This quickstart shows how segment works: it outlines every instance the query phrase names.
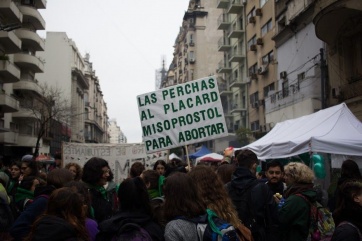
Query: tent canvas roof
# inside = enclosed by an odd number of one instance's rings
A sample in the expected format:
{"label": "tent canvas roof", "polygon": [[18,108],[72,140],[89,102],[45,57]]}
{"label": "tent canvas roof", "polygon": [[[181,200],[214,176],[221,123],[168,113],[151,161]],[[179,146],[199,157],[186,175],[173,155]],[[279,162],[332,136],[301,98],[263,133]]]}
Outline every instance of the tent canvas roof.
{"label": "tent canvas roof", "polygon": [[312,114],[278,123],[269,133],[260,139],[248,145],[237,149],[251,149],[257,154],[259,159],[282,158],[296,155],[307,152],[314,152],[346,155],[359,156],[362,152],[362,124],[353,114],[348,108],[346,104],[344,103],[322,110]]}
{"label": "tent canvas roof", "polygon": [[198,151],[194,153],[189,155],[189,158],[194,159],[205,155],[211,153],[211,152],[208,148],[203,145],[202,146]]}

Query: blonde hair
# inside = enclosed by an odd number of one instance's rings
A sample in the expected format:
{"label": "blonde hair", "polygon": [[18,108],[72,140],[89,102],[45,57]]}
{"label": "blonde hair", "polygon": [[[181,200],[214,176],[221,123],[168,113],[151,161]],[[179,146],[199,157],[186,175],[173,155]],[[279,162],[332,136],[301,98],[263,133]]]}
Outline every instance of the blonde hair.
{"label": "blonde hair", "polygon": [[304,183],[308,184],[309,183],[313,183],[315,179],[315,177],[314,173],[308,166],[303,163],[297,162],[290,162],[284,167],[284,171],[287,175],[288,173],[294,181],[296,183]]}

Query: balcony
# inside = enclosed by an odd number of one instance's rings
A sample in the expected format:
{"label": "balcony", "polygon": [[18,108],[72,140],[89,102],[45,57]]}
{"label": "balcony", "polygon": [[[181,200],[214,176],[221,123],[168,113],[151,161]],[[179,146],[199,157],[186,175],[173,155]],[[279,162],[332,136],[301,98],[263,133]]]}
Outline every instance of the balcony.
{"label": "balcony", "polygon": [[21,46],[22,42],[21,41],[12,31],[8,32],[4,31],[0,31],[0,44],[3,46],[4,54],[11,54],[16,53],[21,51]]}
{"label": "balcony", "polygon": [[27,23],[28,22],[37,30],[45,30],[45,21],[39,12],[36,8],[24,5],[20,5],[19,8],[21,12],[23,15],[23,23]]}
{"label": "balcony", "polygon": [[244,107],[239,103],[235,102],[237,103],[232,103],[231,113],[246,113],[246,107]]}
{"label": "balcony", "polygon": [[221,60],[218,64],[218,67],[217,72],[220,73],[229,73],[233,70],[232,69],[229,62],[226,62],[222,60],[222,62]]}
{"label": "balcony", "polygon": [[0,133],[0,143],[13,145],[18,143],[18,133],[13,132],[9,131],[10,132],[6,132]]}
{"label": "balcony", "polygon": [[19,110],[19,102],[13,97],[4,93],[1,93],[0,96],[0,112],[7,113],[15,112]]}
{"label": "balcony", "polygon": [[229,89],[226,83],[221,83],[218,85],[219,89],[220,96],[223,96],[232,95],[233,92]]}
{"label": "balcony", "polygon": [[217,22],[218,30],[227,30],[231,24],[231,22],[229,14],[221,14],[218,19]]}
{"label": "balcony", "polygon": [[40,87],[37,82],[37,81],[28,80],[24,79],[21,79],[21,80],[13,84],[13,89],[16,90],[17,90],[23,93],[27,93],[33,95],[41,95],[42,92]]}
{"label": "balcony", "polygon": [[88,80],[80,69],[76,67],[72,67],[72,75],[75,76],[78,82],[84,89],[88,89],[89,87],[89,82]]}
{"label": "balcony", "polygon": [[12,63],[6,60],[4,61],[0,61],[0,78],[2,83],[14,83],[20,80],[20,70]]}
{"label": "balcony", "polygon": [[[315,31],[318,38],[322,40],[328,44],[334,44],[338,37],[341,33],[342,29],[346,22],[350,21],[350,19],[358,19],[361,14],[362,8],[360,0],[348,0],[344,1],[334,0],[322,0],[315,2],[313,22],[315,26]],[[333,25],[333,31],[329,28]],[[349,26],[352,28],[354,26]]]}
{"label": "balcony", "polygon": [[217,0],[217,8],[225,9],[226,8],[229,6],[229,1],[231,0]]}
{"label": "balcony", "polygon": [[233,49],[231,51],[230,49],[229,56],[229,62],[240,62],[244,60],[245,59],[245,55],[241,50],[237,49],[238,50]]}
{"label": "balcony", "polygon": [[27,118],[29,121],[29,123],[31,119],[35,120],[40,118],[40,113],[35,111],[35,110],[30,109],[30,107],[28,108],[24,108],[20,103],[20,107],[18,112],[14,112],[12,113],[12,117],[13,119],[22,118]]}
{"label": "balcony", "polygon": [[349,83],[341,86],[340,89],[340,93],[339,100],[342,101],[346,101],[357,97],[361,97],[362,95],[361,91],[362,85],[362,77],[360,76],[355,78],[350,78]]}
{"label": "balcony", "polygon": [[237,14],[242,13],[243,5],[243,1],[245,0],[230,0],[229,7],[228,6],[228,11],[227,11],[228,13]]}
{"label": "balcony", "polygon": [[243,86],[248,83],[247,81],[243,81],[243,78],[239,76],[238,77],[232,78],[231,79],[230,84],[230,88],[237,87],[239,88]]}
{"label": "balcony", "polygon": [[238,21],[234,21],[230,26],[228,30],[228,34],[227,32],[229,38],[241,38],[243,36],[244,32],[243,28],[242,27],[240,22]]}
{"label": "balcony", "polygon": [[218,51],[222,52],[225,51],[229,51],[231,47],[230,40],[229,38],[225,37],[221,37],[218,42]]}
{"label": "balcony", "polygon": [[[17,142],[18,146],[35,147],[37,139],[37,137],[23,134],[18,134]],[[42,139],[40,139],[40,146],[42,146]]]}
{"label": "balcony", "polygon": [[47,0],[34,0],[34,6],[38,9],[44,9],[46,8]]}
{"label": "balcony", "polygon": [[7,20],[7,23],[21,23],[23,20],[23,15],[13,0],[1,0],[0,3],[0,9],[2,18]]}
{"label": "balcony", "polygon": [[20,68],[22,68],[30,70],[36,73],[43,73],[44,69],[44,65],[42,61],[37,57],[29,54],[27,53],[16,53],[18,54],[14,54],[14,63]]}
{"label": "balcony", "polygon": [[15,30],[16,35],[21,39],[22,44],[23,48],[32,49],[35,51],[44,51],[45,49],[45,43],[43,39],[35,32],[25,29],[17,29],[19,30]]}

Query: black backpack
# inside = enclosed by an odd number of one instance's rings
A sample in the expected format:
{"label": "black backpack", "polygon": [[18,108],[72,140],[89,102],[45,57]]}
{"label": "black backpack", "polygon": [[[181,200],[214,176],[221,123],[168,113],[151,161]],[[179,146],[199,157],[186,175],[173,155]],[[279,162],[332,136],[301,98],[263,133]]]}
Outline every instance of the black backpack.
{"label": "black backpack", "polygon": [[9,204],[1,195],[0,197],[0,232],[7,232],[12,225],[14,221],[14,218]]}
{"label": "black backpack", "polygon": [[152,241],[152,239],[150,235],[147,231],[137,224],[135,223],[125,223],[127,224],[123,224],[119,229],[116,235],[116,239],[114,240],[123,241]]}

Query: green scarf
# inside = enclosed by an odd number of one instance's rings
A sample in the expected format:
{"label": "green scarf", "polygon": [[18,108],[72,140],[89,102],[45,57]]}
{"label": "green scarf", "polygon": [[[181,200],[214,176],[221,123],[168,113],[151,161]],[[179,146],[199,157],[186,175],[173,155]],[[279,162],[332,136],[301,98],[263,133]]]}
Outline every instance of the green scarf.
{"label": "green scarf", "polygon": [[158,189],[160,198],[162,195],[163,197],[163,193],[162,191],[165,179],[167,179],[162,175],[161,175],[158,180]]}
{"label": "green scarf", "polygon": [[221,233],[212,219],[213,217],[217,217],[216,213],[210,209],[206,209],[207,214],[208,218],[208,223],[209,223],[212,230],[219,235],[222,236],[222,233]]}
{"label": "green scarf", "polygon": [[148,189],[149,198],[152,199],[158,197],[160,197],[159,192],[157,189]]}
{"label": "green scarf", "polygon": [[95,189],[99,191],[104,199],[108,201],[107,193],[106,189],[102,186],[94,186]]}
{"label": "green scarf", "polygon": [[15,201],[17,202],[21,200],[30,199],[34,199],[34,192],[26,189],[20,188],[18,186],[15,196]]}

